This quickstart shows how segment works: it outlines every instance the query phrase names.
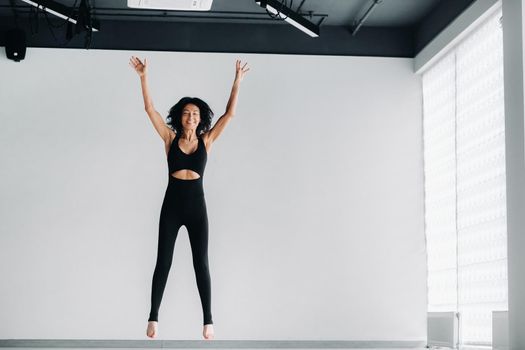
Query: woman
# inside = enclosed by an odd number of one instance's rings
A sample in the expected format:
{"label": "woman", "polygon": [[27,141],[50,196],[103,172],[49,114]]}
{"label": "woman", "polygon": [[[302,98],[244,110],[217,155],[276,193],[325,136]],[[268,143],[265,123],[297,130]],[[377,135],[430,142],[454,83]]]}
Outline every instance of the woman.
{"label": "woman", "polygon": [[153,338],[157,336],[158,313],[172,260],[175,242],[180,226],[185,225],[187,229],[193,256],[193,263],[204,317],[203,335],[204,339],[213,339],[214,334],[211,310],[211,287],[208,263],[208,225],[206,205],[202,183],[202,178],[207,158],[213,144],[221,134],[235,113],[240,83],[248,70],[246,62],[241,68],[241,61],[237,60],[235,78],[225,114],[220,117],[214,126],[210,129],[213,112],[205,102],[197,98],[184,97],[171,108],[166,123],[153,106],[147,82],[147,60],[142,61],[133,55],[129,62],[140,77],[145,109],[153,125],[165,144],[169,171],[169,179],[160,214],[157,258],[152,283],[151,306],[146,336]]}

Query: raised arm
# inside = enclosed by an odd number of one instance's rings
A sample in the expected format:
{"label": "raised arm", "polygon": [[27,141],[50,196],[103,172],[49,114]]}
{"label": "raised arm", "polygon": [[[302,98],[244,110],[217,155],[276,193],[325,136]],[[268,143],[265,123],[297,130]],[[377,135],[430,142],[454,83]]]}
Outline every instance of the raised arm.
{"label": "raised arm", "polygon": [[154,127],[165,143],[169,143],[170,135],[173,131],[167,126],[159,112],[154,108],[153,102],[150,95],[149,88],[147,80],[147,59],[145,59],[143,63],[138,57],[132,56],[129,63],[136,71],[140,78],[143,97],[145,110]]}
{"label": "raised arm", "polygon": [[210,143],[212,143],[218,138],[235,114],[240,86],[241,83],[244,76],[249,70],[251,68],[245,68],[247,64],[246,62],[241,68],[241,61],[237,59],[236,64],[236,73],[230,96],[227,104],[225,113],[219,118],[213,127],[209,132],[208,138]]}

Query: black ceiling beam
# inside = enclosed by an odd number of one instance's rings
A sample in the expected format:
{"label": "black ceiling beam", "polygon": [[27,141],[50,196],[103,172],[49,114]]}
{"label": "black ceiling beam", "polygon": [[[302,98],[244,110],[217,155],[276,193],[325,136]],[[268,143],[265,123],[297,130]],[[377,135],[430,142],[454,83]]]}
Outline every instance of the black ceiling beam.
{"label": "black ceiling beam", "polygon": [[[359,36],[352,36],[350,28],[339,26],[322,26],[322,36],[313,39],[286,23],[244,25],[228,23],[166,22],[128,21],[103,21],[104,30],[93,34],[91,48],[98,49],[172,51],[201,52],[219,52],[320,55],[365,56],[398,57],[414,57],[412,28],[362,27]],[[51,47],[84,48],[84,42],[75,36],[65,47],[57,43],[47,29],[45,22],[41,22],[39,32],[28,37],[28,47]],[[0,31],[5,32],[10,22],[8,17],[0,18]],[[0,45],[5,45],[5,39],[0,36]]]}
{"label": "black ceiling beam", "polygon": [[[358,20],[354,20],[355,26],[352,32],[352,35],[355,36],[357,32],[364,23],[375,7],[383,1],[381,0],[372,0],[372,3],[368,8],[363,16]],[[362,9],[362,7],[357,13],[357,14],[361,13]]]}

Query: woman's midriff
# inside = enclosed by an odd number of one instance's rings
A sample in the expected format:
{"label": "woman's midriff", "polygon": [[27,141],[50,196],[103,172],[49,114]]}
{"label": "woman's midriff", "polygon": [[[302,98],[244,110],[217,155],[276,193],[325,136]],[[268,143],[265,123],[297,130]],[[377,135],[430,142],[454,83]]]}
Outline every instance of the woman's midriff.
{"label": "woman's midriff", "polygon": [[194,180],[200,178],[200,175],[194,171],[186,169],[182,169],[174,172],[170,174],[173,177],[183,180]]}

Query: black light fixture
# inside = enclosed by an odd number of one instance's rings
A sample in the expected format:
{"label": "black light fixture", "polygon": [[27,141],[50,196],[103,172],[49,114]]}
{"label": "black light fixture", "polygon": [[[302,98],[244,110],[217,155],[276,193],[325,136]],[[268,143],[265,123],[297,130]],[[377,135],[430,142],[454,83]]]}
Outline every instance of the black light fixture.
{"label": "black light fixture", "polygon": [[25,58],[26,50],[26,38],[25,31],[21,29],[17,28],[6,32],[6,42],[5,46],[6,54],[7,58],[16,61],[14,62],[19,62]]}
{"label": "black light fixture", "polygon": [[314,24],[306,19],[296,12],[284,5],[283,0],[280,1],[276,0],[255,0],[256,3],[263,8],[264,8],[269,12],[283,19],[295,27],[299,29],[312,37],[319,37],[319,26]]}
{"label": "black light fixture", "polygon": [[[79,19],[71,17],[68,13],[71,12],[71,9],[55,1],[51,0],[21,0],[21,1],[64,19],[75,25],[80,21],[79,25],[84,25],[86,29],[93,31],[99,31],[99,26],[98,22],[93,18],[90,29],[85,25],[88,23],[82,23],[82,21],[86,19],[86,15],[85,11],[81,11],[79,15],[80,17]],[[81,1],[82,4],[85,1]]]}
{"label": "black light fixture", "polygon": [[16,28],[9,30],[5,33],[5,45],[6,57],[16,62],[19,62],[25,58],[26,50],[27,47],[26,42],[26,35],[24,30],[19,27],[18,14],[15,5],[15,0],[10,0],[11,7],[13,11],[14,20]]}

